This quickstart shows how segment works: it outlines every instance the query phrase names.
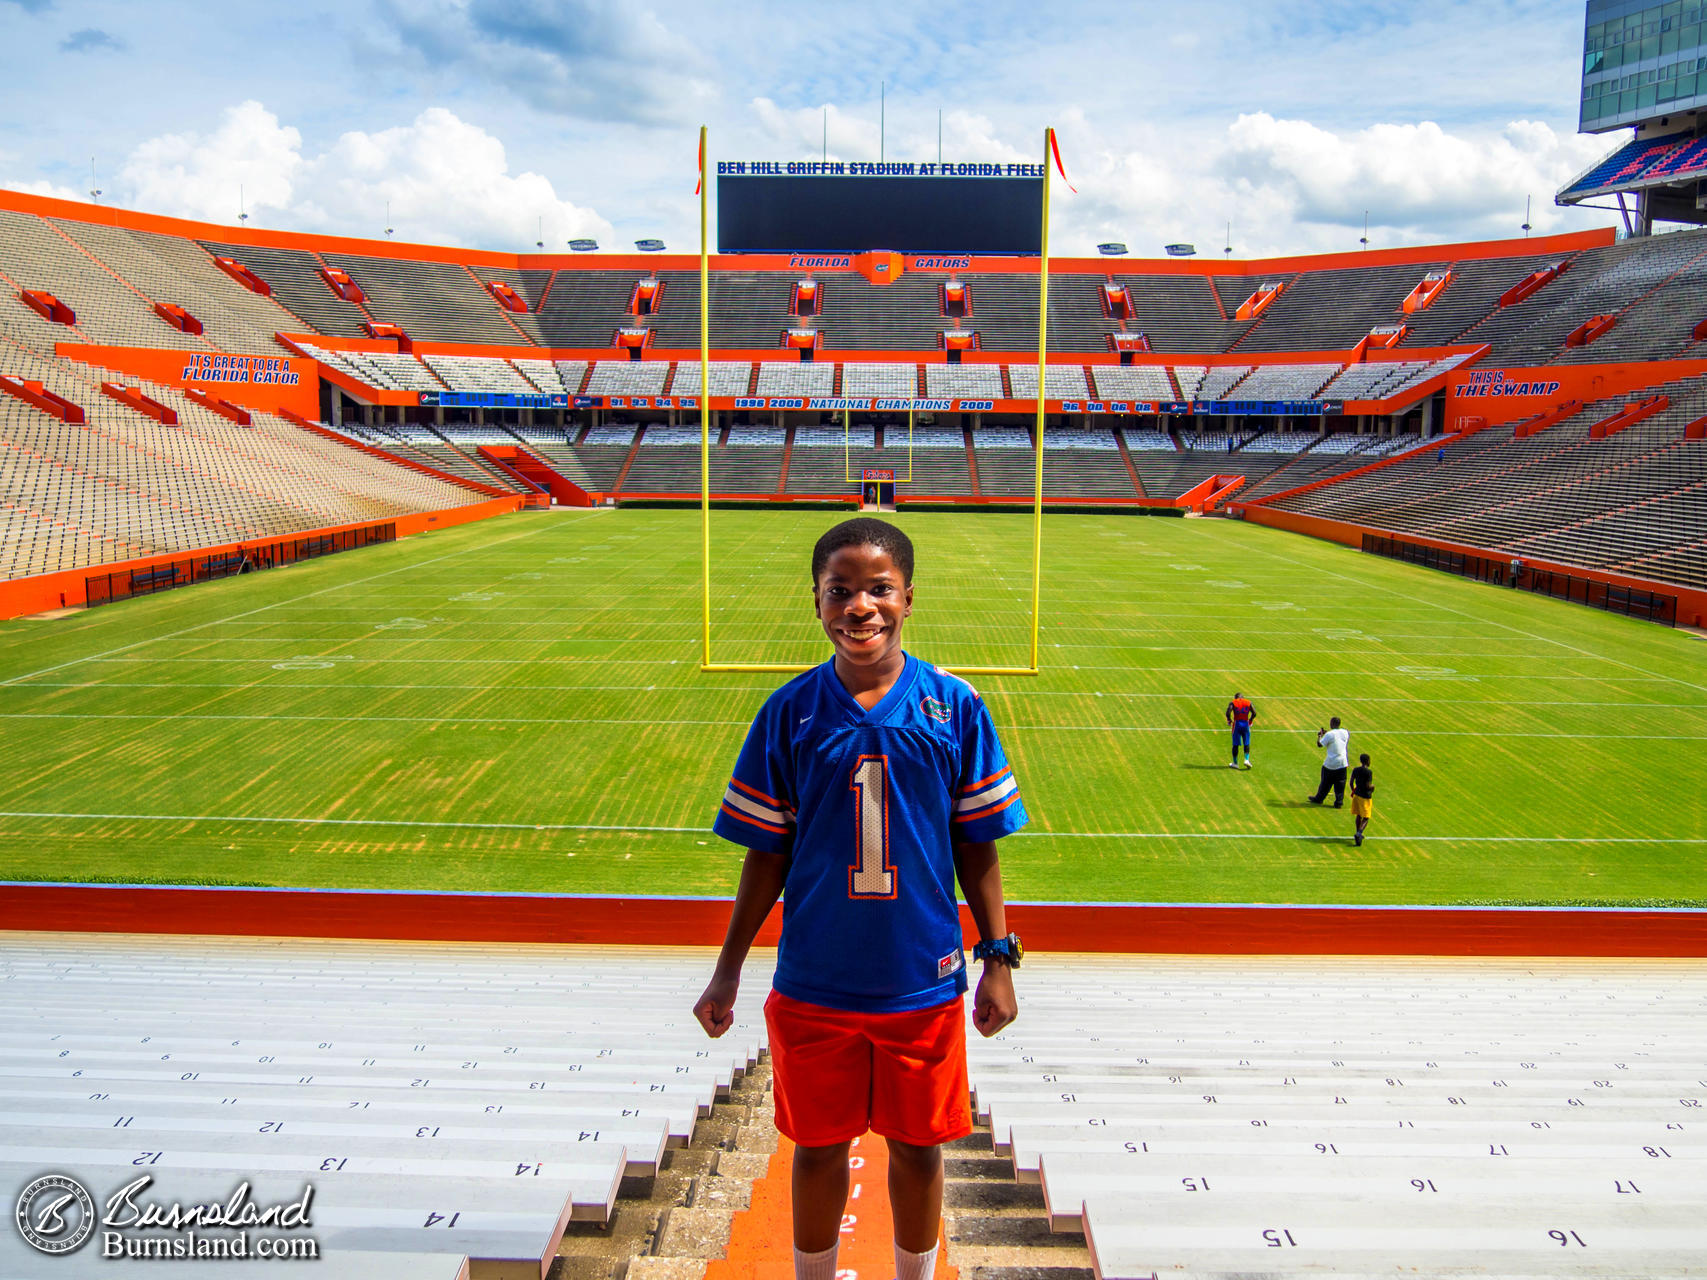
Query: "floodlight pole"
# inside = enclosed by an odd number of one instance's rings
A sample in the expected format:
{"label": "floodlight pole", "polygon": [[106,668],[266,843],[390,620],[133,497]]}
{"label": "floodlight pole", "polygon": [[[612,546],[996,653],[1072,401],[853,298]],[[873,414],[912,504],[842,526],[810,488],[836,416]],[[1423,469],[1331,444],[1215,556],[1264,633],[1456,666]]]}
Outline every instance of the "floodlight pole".
{"label": "floodlight pole", "polygon": [[1030,667],[1035,673],[1039,668],[1040,594],[1041,584],[1042,500],[1048,334],[1050,165],[1054,142],[1054,130],[1046,127],[1044,139],[1039,300],[1038,364],[1034,451],[1035,455],[1034,503],[1033,594],[1030,651]]}
{"label": "floodlight pole", "polygon": [[702,430],[701,451],[702,599],[702,666],[711,665],[709,474],[710,387],[709,382],[709,282],[708,227],[707,128],[702,124],[699,139],[700,248],[700,357],[701,381],[699,404]]}

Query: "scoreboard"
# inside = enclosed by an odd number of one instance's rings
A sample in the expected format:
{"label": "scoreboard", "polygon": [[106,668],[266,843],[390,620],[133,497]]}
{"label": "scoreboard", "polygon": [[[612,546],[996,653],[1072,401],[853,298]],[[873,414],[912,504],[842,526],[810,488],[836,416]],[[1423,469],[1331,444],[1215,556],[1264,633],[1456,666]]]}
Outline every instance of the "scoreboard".
{"label": "scoreboard", "polygon": [[784,253],[893,251],[930,254],[1035,255],[1041,253],[1043,181],[1041,165],[769,164],[719,163],[717,177],[718,253]]}

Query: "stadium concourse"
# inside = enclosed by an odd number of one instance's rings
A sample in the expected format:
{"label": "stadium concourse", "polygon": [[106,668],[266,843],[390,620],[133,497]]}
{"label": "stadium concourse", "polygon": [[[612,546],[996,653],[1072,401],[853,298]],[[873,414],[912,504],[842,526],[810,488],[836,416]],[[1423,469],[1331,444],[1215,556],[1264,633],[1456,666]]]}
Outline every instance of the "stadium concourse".
{"label": "stadium concourse", "polygon": [[[1234,516],[1669,623],[1707,618],[1707,232],[1615,240],[1609,233],[1257,262],[1053,261],[1047,369],[1038,385],[1037,259],[886,254],[717,257],[711,270],[709,369],[698,361],[699,273],[681,256],[506,254],[199,224],[4,192],[0,216],[0,617],[46,616],[544,506],[698,502],[704,413],[712,496],[731,502],[853,507],[887,484],[898,502],[966,509],[1029,505],[1037,453],[1053,508]],[[945,1269],[997,1280],[1306,1274],[1689,1275],[1707,1258],[1705,916],[1686,909],[1066,908],[1020,903],[1010,915],[1036,952],[1023,973],[1024,1022],[972,1052],[979,1131],[952,1152]],[[319,1262],[270,1265],[317,1276],[558,1276],[570,1280],[780,1280],[787,1270],[754,957],[738,1035],[707,1043],[687,1016],[728,905],[716,900],[6,884],[1,892],[0,1162],[18,1188],[58,1171],[101,1199],[146,1173],[161,1198],[207,1202],[246,1178],[259,1206],[311,1200]],[[0,1275],[104,1275],[103,1238],[51,1261],[12,1231],[0,1238]],[[883,1265],[882,1222],[852,1209],[847,1280]],[[55,1183],[24,1217],[47,1231],[68,1190]],[[202,1260],[187,1275],[247,1275],[245,1263]]]}

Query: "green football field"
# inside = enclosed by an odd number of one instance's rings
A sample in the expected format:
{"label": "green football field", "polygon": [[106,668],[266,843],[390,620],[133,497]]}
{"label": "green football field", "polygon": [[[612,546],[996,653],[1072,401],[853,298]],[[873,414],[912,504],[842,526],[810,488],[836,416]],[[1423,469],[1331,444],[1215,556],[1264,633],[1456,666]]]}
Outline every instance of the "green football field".
{"label": "green football field", "polygon": [[[55,619],[0,622],[0,879],[328,886],[627,894],[721,894],[733,891],[742,853],[707,831],[748,721],[783,676],[700,673],[698,512],[622,510],[529,513]],[[1479,584],[1236,522],[1061,514],[1046,518],[1041,676],[979,678],[1033,815],[1030,828],[1001,846],[1012,899],[1177,902],[1706,904],[1707,647],[1690,634]],[[1029,632],[1030,514],[901,513],[920,555],[907,649],[942,665],[1025,665]],[[829,654],[808,599],[807,555],[830,512],[713,512],[714,654],[719,661],[815,662]],[[1352,847],[1350,812],[1306,806],[1321,760],[1314,732],[1336,713],[1375,762],[1377,809],[1366,846]],[[1259,709],[1251,772],[1230,772],[1222,710],[1237,690]]]}

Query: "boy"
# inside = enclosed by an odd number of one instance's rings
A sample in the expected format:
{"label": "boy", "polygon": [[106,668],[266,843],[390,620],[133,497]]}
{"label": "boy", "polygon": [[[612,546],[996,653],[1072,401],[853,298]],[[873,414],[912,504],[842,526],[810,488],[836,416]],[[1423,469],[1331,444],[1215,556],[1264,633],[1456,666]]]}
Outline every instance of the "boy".
{"label": "boy", "polygon": [[1354,843],[1358,847],[1363,843],[1365,830],[1372,816],[1374,784],[1369,755],[1365,753],[1359,756],[1359,766],[1350,773],[1351,806],[1355,824]]}
{"label": "boy", "polygon": [[717,971],[693,1011],[710,1036],[730,1027],[742,963],[763,920],[786,887],[777,969],[765,1010],[773,1062],[778,1128],[797,1144],[791,1177],[796,1280],[832,1280],[849,1183],[849,1143],[870,1129],[887,1138],[897,1280],[930,1280],[936,1263],[943,1181],[940,1145],[971,1132],[961,996],[968,989],[954,882],[958,879],[981,939],[973,956],[984,961],[973,1021],[986,1037],[1012,1022],[1018,1010],[1010,970],[1024,953],[1017,936],[1008,934],[995,841],[1028,821],[986,707],[969,685],[902,652],[901,628],[912,607],[913,549],[903,532],[884,521],[861,517],[836,526],[817,541],[812,560],[813,598],[835,656],[772,694],[750,729],[713,830],[748,849]]}
{"label": "boy", "polygon": [[1242,743],[1244,753],[1244,769],[1251,769],[1250,756],[1251,730],[1257,715],[1254,705],[1237,691],[1225,710],[1225,718],[1232,731],[1232,761],[1228,767],[1239,768],[1239,754]]}
{"label": "boy", "polygon": [[1348,759],[1349,731],[1342,728],[1339,717],[1332,717],[1328,729],[1319,729],[1316,743],[1326,751],[1317,792],[1308,798],[1310,803],[1322,804],[1331,786],[1335,794],[1334,808],[1342,808],[1345,793]]}

